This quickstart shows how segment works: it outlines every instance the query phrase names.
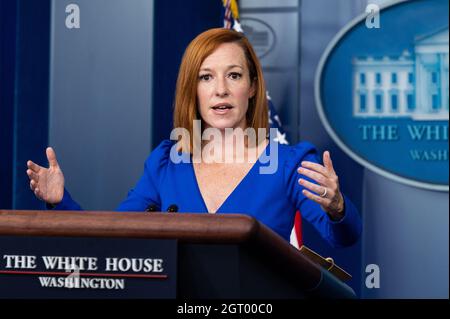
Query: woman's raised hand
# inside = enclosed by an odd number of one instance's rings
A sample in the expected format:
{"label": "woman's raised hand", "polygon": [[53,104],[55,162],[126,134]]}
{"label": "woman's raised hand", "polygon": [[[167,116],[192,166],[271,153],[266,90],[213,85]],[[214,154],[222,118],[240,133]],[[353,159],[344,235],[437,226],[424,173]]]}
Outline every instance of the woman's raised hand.
{"label": "woman's raised hand", "polygon": [[50,166],[47,168],[40,166],[29,160],[27,163],[27,174],[30,180],[30,187],[36,196],[38,198],[49,204],[57,204],[61,202],[64,194],[64,176],[58,164],[54,150],[50,146],[46,150],[46,155]]}
{"label": "woman's raised hand", "polygon": [[330,154],[327,150],[323,155],[323,165],[307,161],[301,163],[302,167],[298,168],[298,173],[308,177],[315,181],[317,184],[312,183],[303,178],[299,179],[298,183],[305,187],[303,194],[310,199],[321,205],[322,209],[329,214],[332,219],[337,220],[341,219],[344,214],[344,199],[340,190],[338,177],[335,171],[331,159]]}

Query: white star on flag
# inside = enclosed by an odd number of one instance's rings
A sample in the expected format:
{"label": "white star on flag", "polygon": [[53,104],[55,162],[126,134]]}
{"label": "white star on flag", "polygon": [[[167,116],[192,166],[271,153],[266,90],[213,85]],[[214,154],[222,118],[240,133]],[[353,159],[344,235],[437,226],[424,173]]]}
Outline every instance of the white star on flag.
{"label": "white star on flag", "polygon": [[282,134],[278,129],[277,132],[277,136],[272,140],[281,144],[289,144],[286,139],[286,133]]}
{"label": "white star on flag", "polygon": [[241,25],[238,20],[235,20],[234,22],[233,29],[238,32],[244,33],[244,31]]}

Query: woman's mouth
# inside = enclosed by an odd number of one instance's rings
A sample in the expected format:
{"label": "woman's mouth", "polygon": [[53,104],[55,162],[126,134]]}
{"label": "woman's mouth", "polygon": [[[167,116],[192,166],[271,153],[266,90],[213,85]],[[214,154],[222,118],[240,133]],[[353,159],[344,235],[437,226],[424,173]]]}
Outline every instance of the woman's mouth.
{"label": "woman's mouth", "polygon": [[233,107],[232,105],[228,104],[219,104],[212,107],[211,108],[215,114],[223,115],[229,112]]}

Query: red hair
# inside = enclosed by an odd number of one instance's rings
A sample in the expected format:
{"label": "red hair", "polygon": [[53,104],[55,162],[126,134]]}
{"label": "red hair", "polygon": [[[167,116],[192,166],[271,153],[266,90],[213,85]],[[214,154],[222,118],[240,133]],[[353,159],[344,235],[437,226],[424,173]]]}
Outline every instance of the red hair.
{"label": "red hair", "polygon": [[255,95],[249,101],[249,107],[246,115],[247,127],[251,127],[257,132],[259,128],[265,128],[267,132],[269,128],[268,117],[268,108],[265,85],[261,65],[253,48],[247,38],[241,33],[231,30],[220,28],[216,28],[204,32],[197,36],[188,46],[183,56],[178,75],[175,98],[174,117],[174,128],[185,128],[190,133],[190,141],[181,141],[181,151],[192,153],[194,136],[193,133],[193,121],[201,119],[198,111],[197,96],[198,74],[203,61],[221,45],[225,43],[236,43],[243,49],[249,71],[250,80],[255,86]]}

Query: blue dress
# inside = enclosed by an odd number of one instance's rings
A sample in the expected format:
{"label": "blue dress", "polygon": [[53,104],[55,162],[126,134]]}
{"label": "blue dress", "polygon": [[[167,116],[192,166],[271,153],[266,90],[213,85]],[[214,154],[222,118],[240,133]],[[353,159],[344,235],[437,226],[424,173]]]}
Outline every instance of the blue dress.
{"label": "blue dress", "polygon": [[[265,164],[261,163],[261,156],[258,160],[217,211],[218,214],[241,213],[250,215],[270,228],[288,241],[293,227],[295,212],[300,209],[302,217],[313,225],[332,247],[341,247],[348,246],[356,242],[360,235],[362,227],[359,213],[349,199],[344,196],[344,217],[338,221],[334,221],[321,209],[320,205],[307,198],[302,194],[303,186],[298,184],[298,179],[302,177],[310,181],[311,179],[300,175],[296,170],[304,160],[318,163],[317,152],[313,145],[307,142],[303,142],[293,146],[278,144],[278,168],[274,174],[259,174],[260,170]],[[175,142],[165,139],[150,155],[145,162],[143,174],[133,189],[129,191],[127,198],[118,206],[117,211],[144,211],[151,205],[155,205],[162,211],[166,211],[172,205],[176,205],[179,212],[204,213],[208,211],[198,186],[192,163],[174,163],[170,158],[170,150]],[[80,206],[73,200],[66,189],[62,201],[53,209],[60,210],[81,210]],[[270,143],[266,149],[266,154],[270,154]]]}

